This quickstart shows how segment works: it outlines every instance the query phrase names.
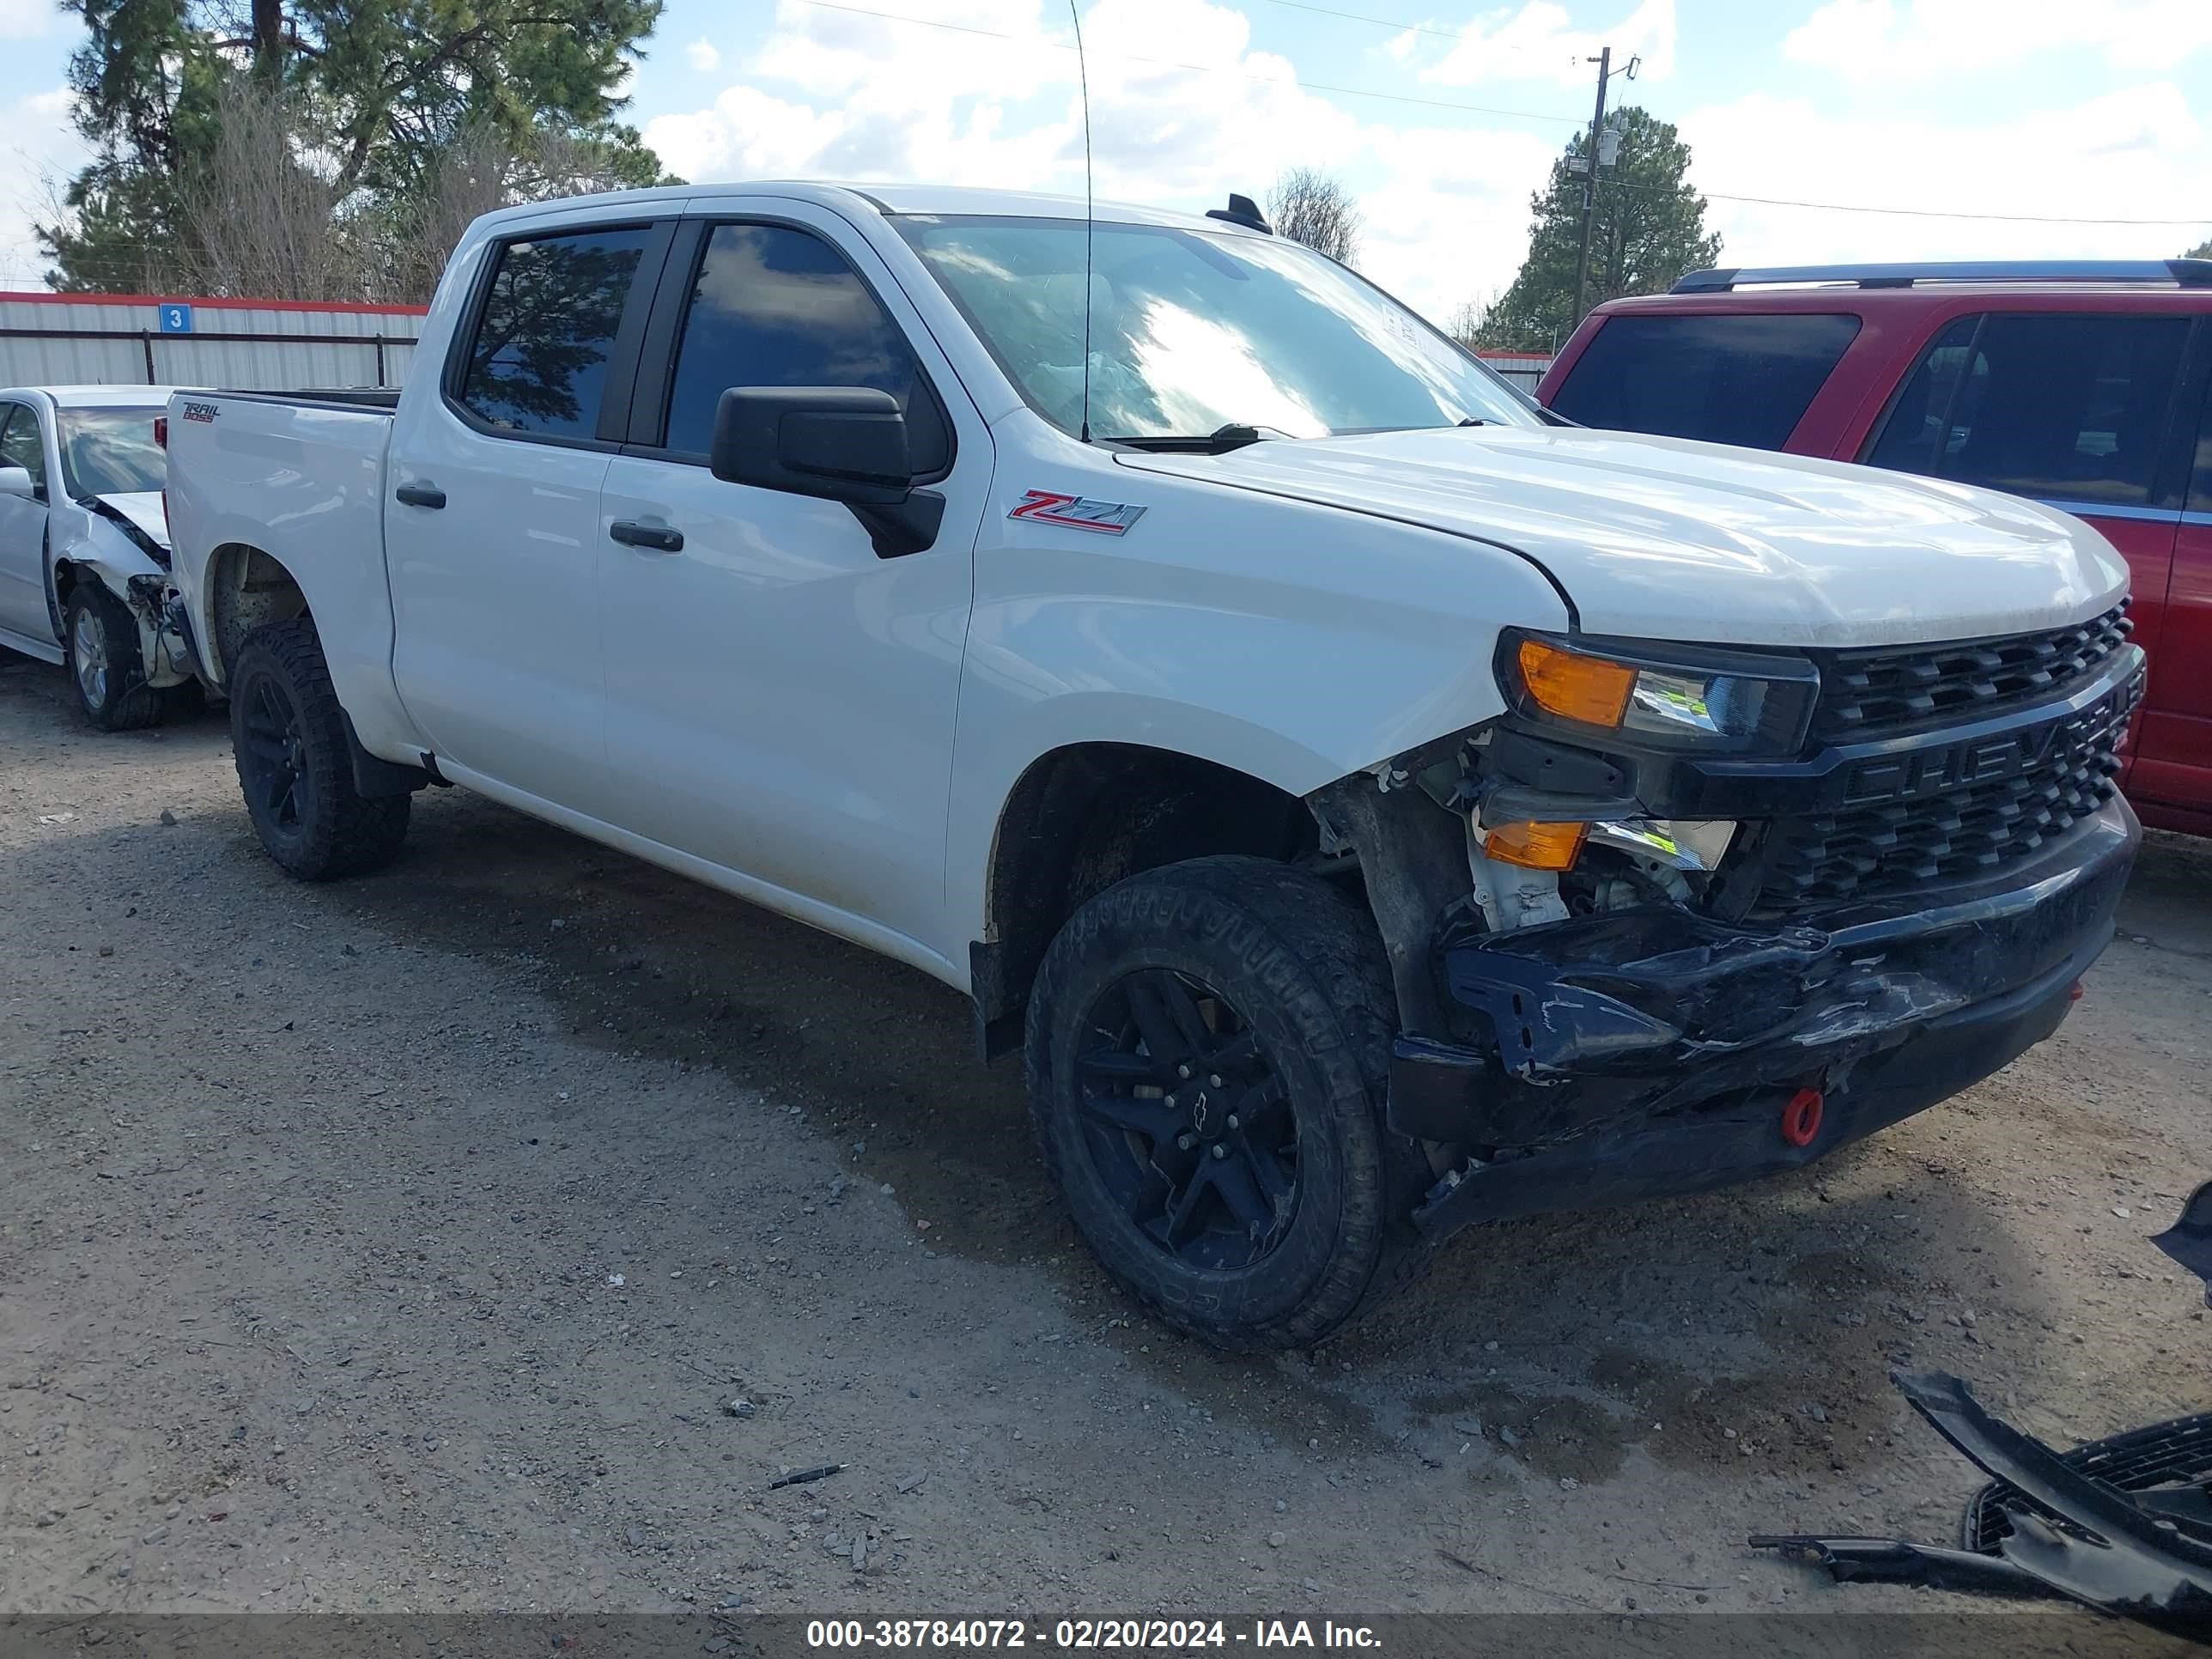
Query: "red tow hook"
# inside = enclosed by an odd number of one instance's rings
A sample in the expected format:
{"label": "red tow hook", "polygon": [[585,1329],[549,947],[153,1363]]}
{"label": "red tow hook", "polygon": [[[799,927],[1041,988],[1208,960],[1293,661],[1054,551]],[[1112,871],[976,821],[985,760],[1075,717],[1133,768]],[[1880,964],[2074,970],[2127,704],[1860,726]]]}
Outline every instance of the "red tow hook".
{"label": "red tow hook", "polygon": [[2082,982],[2077,980],[2071,984],[2068,994],[2069,1003],[2081,1000],[2085,994],[2085,988]]}
{"label": "red tow hook", "polygon": [[1802,1148],[1810,1146],[1818,1136],[1824,1115],[1824,1097],[1821,1091],[1804,1087],[1792,1096],[1784,1108],[1780,1118],[1780,1132],[1784,1140],[1792,1146]]}

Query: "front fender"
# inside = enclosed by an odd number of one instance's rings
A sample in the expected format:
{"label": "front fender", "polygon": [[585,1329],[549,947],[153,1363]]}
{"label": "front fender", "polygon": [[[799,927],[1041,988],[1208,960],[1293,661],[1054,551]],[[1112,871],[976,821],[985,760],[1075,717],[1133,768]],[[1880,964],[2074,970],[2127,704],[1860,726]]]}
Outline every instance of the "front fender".
{"label": "front fender", "polygon": [[82,526],[50,553],[51,588],[58,611],[65,574],[76,580],[96,580],[125,606],[138,628],[141,661],[146,667],[146,684],[161,689],[191,679],[191,654],[182,638],[169,625],[167,596],[173,589],[169,572],[120,530],[95,515],[87,514]]}
{"label": "front fender", "polygon": [[[1069,744],[1104,742],[1135,744],[1204,758],[1304,797],[1326,784],[1504,712],[1492,665],[1502,627],[1566,628],[1565,604],[1538,570],[1509,552],[1436,531],[1093,462],[1087,478],[1080,453],[1026,477],[1005,475],[977,544],[975,603],[964,659],[948,842],[949,919],[981,939],[991,854],[1000,816],[1018,779],[1038,757]],[[1146,509],[1126,535],[1041,525],[1008,518],[1030,489],[1063,491]]]}

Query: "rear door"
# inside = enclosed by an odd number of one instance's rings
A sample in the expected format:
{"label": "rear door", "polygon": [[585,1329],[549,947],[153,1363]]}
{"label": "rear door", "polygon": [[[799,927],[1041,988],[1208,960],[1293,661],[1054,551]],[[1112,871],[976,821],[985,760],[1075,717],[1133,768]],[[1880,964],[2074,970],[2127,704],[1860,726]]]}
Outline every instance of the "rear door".
{"label": "rear door", "polygon": [[2130,567],[2135,639],[2151,656],[2151,678],[2136,752],[2146,752],[2153,714],[2177,695],[2166,632],[2169,583],[2185,483],[2172,442],[2193,378],[2185,371],[2197,352],[2199,321],[2180,313],[1993,311],[1956,318],[1925,347],[1861,459],[1871,465],[1988,487],[2033,498],[2085,519],[2109,539]]}
{"label": "rear door", "polygon": [[[672,252],[641,371],[632,428],[641,442],[614,461],[606,480],[599,544],[611,767],[660,842],[775,889],[934,946],[943,937],[945,833],[960,669],[972,596],[972,551],[991,471],[990,435],[888,270],[843,220],[813,204],[782,202],[689,222]],[[906,412],[918,483],[945,495],[943,524],[929,549],[885,557],[848,506],[716,479],[707,465],[718,400],[732,386],[864,386],[889,392]],[[617,525],[649,525],[681,540],[664,548],[615,539]]]}
{"label": "rear door", "polygon": [[2189,817],[2165,820],[2172,825],[2212,834],[2212,396],[2197,388],[2202,410],[2195,425],[2188,459],[2191,483],[2174,546],[2166,611],[2164,646],[2152,665],[2153,698],[2138,732],[2139,755],[2130,784],[2142,800],[2185,809]]}
{"label": "rear door", "polygon": [[47,462],[36,412],[26,404],[0,401],[0,465],[24,468],[30,475],[36,495],[32,498],[0,493],[0,629],[44,642],[52,643],[55,634],[47,600],[45,550],[49,483]]}
{"label": "rear door", "polygon": [[401,401],[385,477],[385,528],[396,629],[392,668],[399,695],[442,763],[483,781],[605,823],[625,823],[622,804],[608,785],[600,653],[598,497],[627,416],[631,369],[672,222],[614,217],[605,222],[516,235],[488,249],[441,378]]}

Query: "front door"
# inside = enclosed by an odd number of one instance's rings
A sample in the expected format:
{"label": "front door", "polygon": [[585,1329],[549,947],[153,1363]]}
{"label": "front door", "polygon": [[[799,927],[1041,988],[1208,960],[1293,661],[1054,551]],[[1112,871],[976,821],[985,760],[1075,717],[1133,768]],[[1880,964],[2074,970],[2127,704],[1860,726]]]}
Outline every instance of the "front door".
{"label": "front door", "polygon": [[36,495],[33,499],[0,492],[0,629],[48,644],[54,641],[54,628],[48,604],[45,559],[47,517],[48,471],[36,413],[26,404],[0,402],[0,466],[21,467],[29,472]]}
{"label": "front door", "polygon": [[384,482],[386,538],[396,625],[393,671],[398,693],[443,766],[596,820],[622,823],[621,804],[608,788],[599,650],[599,495],[628,409],[628,373],[667,234],[665,227],[622,222],[509,241],[493,249],[440,385],[403,399]]}
{"label": "front door", "polygon": [[[666,374],[641,366],[635,428],[659,441],[612,462],[602,501],[600,606],[611,771],[650,814],[655,840],[869,926],[851,929],[896,952],[878,928],[943,955],[945,828],[961,660],[972,596],[971,556],[991,467],[989,435],[887,270],[863,250],[857,267],[821,232],[840,222],[814,207],[785,202],[766,220],[695,222],[672,251],[652,337],[675,342]],[[717,404],[726,388],[758,386],[873,386],[895,395],[907,413],[918,478],[947,499],[934,545],[905,556],[883,557],[848,507],[715,479],[706,467]],[[674,532],[678,550],[614,540],[615,525],[641,523]]]}

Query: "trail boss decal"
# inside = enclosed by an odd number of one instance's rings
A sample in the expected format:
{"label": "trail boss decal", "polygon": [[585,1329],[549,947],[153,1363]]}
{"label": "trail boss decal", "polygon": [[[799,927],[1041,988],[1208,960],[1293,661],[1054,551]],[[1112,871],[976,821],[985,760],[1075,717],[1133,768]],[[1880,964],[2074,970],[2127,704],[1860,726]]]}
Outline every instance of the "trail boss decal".
{"label": "trail boss decal", "polygon": [[210,403],[197,402],[186,402],[183,406],[183,416],[187,421],[203,422],[213,422],[217,417],[219,411],[218,406]]}
{"label": "trail boss decal", "polygon": [[1024,492],[1023,501],[1010,510],[1009,518],[1117,536],[1124,534],[1147,511],[1145,507],[1084,498],[1062,493],[1031,489]]}

